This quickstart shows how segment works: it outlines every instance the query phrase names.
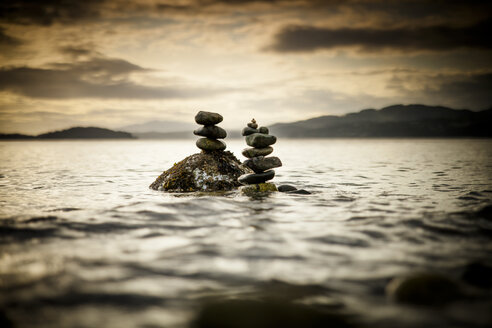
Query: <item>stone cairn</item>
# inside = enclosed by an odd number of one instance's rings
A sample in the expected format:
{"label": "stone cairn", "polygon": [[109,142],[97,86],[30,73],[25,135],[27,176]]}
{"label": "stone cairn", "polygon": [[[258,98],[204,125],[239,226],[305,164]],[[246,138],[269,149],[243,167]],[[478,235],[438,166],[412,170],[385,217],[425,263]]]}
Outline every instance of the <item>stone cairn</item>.
{"label": "stone cairn", "polygon": [[204,125],[202,127],[193,131],[193,134],[204,137],[196,140],[196,146],[206,152],[213,151],[222,151],[226,149],[226,144],[222,141],[216,139],[223,139],[227,137],[227,132],[222,128],[215,125],[222,122],[223,118],[220,114],[211,112],[200,111],[195,117],[196,124]]}
{"label": "stone cairn", "polygon": [[245,138],[247,144],[253,148],[247,148],[243,150],[242,154],[248,158],[243,164],[255,172],[253,173],[241,175],[238,180],[241,184],[246,185],[242,191],[276,191],[277,189],[274,183],[267,183],[265,182],[274,178],[275,174],[274,168],[282,166],[282,164],[279,158],[273,156],[265,157],[273,152],[271,145],[275,144],[276,140],[276,136],[270,135],[267,127],[259,127],[254,118],[242,131],[242,134]]}

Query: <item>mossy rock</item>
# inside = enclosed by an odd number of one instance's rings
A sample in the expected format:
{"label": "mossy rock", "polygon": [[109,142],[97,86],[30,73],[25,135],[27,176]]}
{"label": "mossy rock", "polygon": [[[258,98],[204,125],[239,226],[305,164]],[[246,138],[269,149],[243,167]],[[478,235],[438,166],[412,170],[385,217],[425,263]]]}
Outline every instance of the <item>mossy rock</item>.
{"label": "mossy rock", "polygon": [[247,173],[252,173],[252,170],[242,165],[238,159],[229,151],[208,151],[191,155],[179,162],[169,169],[163,172],[150,186],[151,189],[157,190],[182,192],[205,191],[225,191],[234,189],[242,185],[236,179],[241,175]]}
{"label": "mossy rock", "polygon": [[259,183],[261,184],[256,184],[246,185],[240,188],[241,192],[247,195],[250,194],[272,192],[278,191],[276,185],[272,183]]}

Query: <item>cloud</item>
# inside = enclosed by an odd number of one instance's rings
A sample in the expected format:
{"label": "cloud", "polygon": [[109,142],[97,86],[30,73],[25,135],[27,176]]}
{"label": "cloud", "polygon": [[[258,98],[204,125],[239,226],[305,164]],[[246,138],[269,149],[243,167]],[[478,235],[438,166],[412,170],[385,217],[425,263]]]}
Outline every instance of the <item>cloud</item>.
{"label": "cloud", "polygon": [[488,19],[477,24],[465,27],[436,26],[412,28],[408,27],[381,29],[369,28],[344,28],[334,29],[317,27],[305,25],[293,25],[284,27],[275,35],[273,44],[265,49],[283,53],[290,52],[311,52],[323,49],[332,49],[350,47],[355,47],[367,51],[376,51],[389,49],[401,51],[417,51],[421,50],[442,51],[464,48],[492,49],[492,19]]}
{"label": "cloud", "polygon": [[0,28],[0,47],[16,47],[22,45],[23,42],[21,40],[11,36],[5,33],[5,29],[1,27]]}
{"label": "cloud", "polygon": [[387,88],[397,91],[404,98],[414,102],[449,106],[456,108],[464,108],[478,110],[491,108],[492,104],[492,73],[488,72],[484,73],[468,74],[463,73],[459,74],[414,75],[413,77],[407,75],[393,76],[388,82]]}
{"label": "cloud", "polygon": [[0,91],[9,91],[13,93],[33,98],[58,99],[85,98],[96,98],[143,99],[167,99],[207,97],[231,90],[188,86],[155,86],[141,85],[131,81],[129,75],[136,72],[145,72],[149,70],[121,59],[103,58],[91,58],[93,59],[78,62],[53,64],[48,68],[34,68],[25,66],[19,67],[0,68]]}
{"label": "cloud", "polygon": [[100,16],[100,7],[106,1],[102,0],[86,0],[82,1],[76,0],[41,0],[37,1],[27,0],[18,0],[14,1],[2,1],[0,4],[0,20],[11,23],[26,25],[32,24],[35,25],[51,25],[57,22],[66,23],[70,23],[89,18],[95,18]]}

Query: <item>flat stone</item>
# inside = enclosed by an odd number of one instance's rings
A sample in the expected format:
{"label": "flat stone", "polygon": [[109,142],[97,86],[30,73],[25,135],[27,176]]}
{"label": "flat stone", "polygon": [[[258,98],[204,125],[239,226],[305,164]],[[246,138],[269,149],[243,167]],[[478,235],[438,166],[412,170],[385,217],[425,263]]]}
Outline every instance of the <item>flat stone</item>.
{"label": "flat stone", "polygon": [[248,167],[252,169],[255,173],[260,173],[270,169],[282,166],[282,163],[278,157],[271,157],[257,156],[259,157],[254,157],[245,161],[243,164]]}
{"label": "flat stone", "polygon": [[266,156],[272,153],[273,152],[273,148],[271,147],[266,147],[264,148],[247,148],[242,151],[243,156],[248,157],[246,158],[251,158],[259,156]]}
{"label": "flat stone", "polygon": [[195,119],[196,123],[203,125],[212,125],[217,124],[223,121],[223,116],[217,113],[202,111],[200,111],[196,114]]}
{"label": "flat stone", "polygon": [[296,191],[297,189],[297,188],[291,185],[281,185],[278,187],[278,191],[283,192]]}
{"label": "flat stone", "polygon": [[272,135],[268,135],[259,133],[255,133],[250,135],[246,136],[246,143],[250,146],[251,146],[255,148],[263,148],[272,145],[276,143],[276,137]]}
{"label": "flat stone", "polygon": [[227,134],[227,133],[223,128],[213,125],[208,125],[203,127],[202,127],[193,131],[194,134],[200,136],[207,137],[213,139],[221,139],[226,138]]}
{"label": "flat stone", "polygon": [[256,129],[258,128],[258,124],[256,123],[248,123],[247,126],[251,128]]}
{"label": "flat stone", "polygon": [[254,184],[243,186],[240,189],[242,193],[248,194],[252,194],[260,192],[273,192],[277,191],[277,187],[272,183],[262,183],[258,184]]}
{"label": "flat stone", "polygon": [[226,145],[223,141],[206,138],[201,138],[196,141],[196,146],[201,149],[207,151],[213,151],[222,150],[226,149]]}
{"label": "flat stone", "polygon": [[295,190],[289,191],[286,193],[293,194],[308,195],[312,193],[303,189],[298,189],[300,190]]}
{"label": "flat stone", "polygon": [[259,133],[265,134],[269,134],[269,129],[266,127],[261,127],[257,130],[259,130]]}
{"label": "flat stone", "polygon": [[242,132],[242,136],[246,136],[254,133],[258,133],[259,131],[256,129],[250,127],[247,127],[243,128]]}
{"label": "flat stone", "polygon": [[266,181],[273,179],[275,172],[274,170],[271,170],[261,173],[245,174],[240,176],[238,179],[239,182],[243,184],[256,184],[263,183]]}

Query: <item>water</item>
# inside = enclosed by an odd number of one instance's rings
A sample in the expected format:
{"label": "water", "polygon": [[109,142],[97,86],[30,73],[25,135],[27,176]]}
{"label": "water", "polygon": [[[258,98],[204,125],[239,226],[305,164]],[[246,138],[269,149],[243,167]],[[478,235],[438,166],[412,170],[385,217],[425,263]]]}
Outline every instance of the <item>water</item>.
{"label": "water", "polygon": [[[164,170],[197,150],[192,141],[89,141],[1,142],[0,150],[0,321],[22,327],[186,327],[204,300],[213,297],[248,297],[267,292],[285,295],[302,294],[300,301],[350,313],[363,324],[385,327],[456,326],[488,326],[491,301],[490,290],[477,291],[482,296],[478,301],[458,303],[444,308],[426,309],[397,305],[387,299],[383,289],[392,277],[418,271],[440,272],[458,280],[465,265],[476,260],[492,266],[492,222],[474,215],[478,210],[492,203],[492,140],[387,140],[337,139],[333,140],[279,140],[273,154],[281,158],[284,166],[276,170],[275,184],[291,184],[310,191],[311,195],[274,194],[257,200],[232,191],[221,196],[202,194],[175,194],[152,191],[147,186]],[[242,140],[230,140],[227,148],[241,158]]]}

